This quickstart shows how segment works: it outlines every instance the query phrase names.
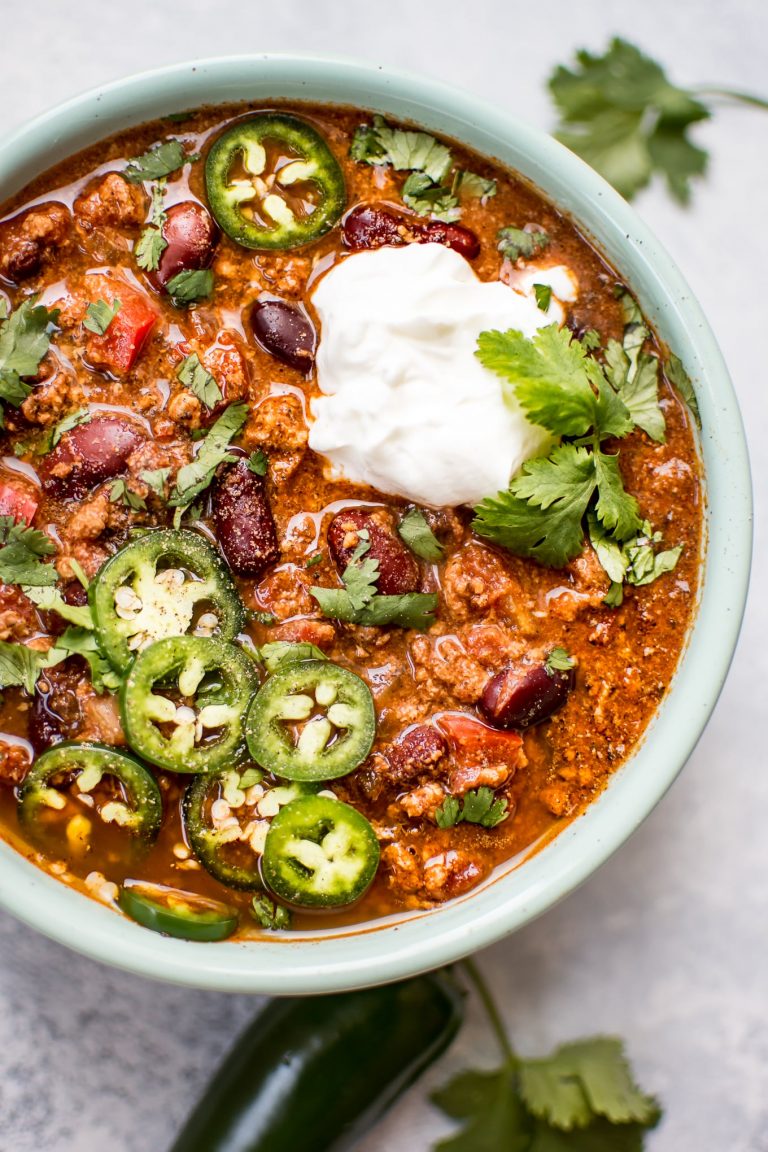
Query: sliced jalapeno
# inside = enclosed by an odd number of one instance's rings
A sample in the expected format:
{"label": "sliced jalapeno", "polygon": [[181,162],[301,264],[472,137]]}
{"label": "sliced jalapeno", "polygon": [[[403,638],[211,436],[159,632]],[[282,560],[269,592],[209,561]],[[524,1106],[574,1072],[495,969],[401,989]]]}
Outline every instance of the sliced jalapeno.
{"label": "sliced jalapeno", "polygon": [[86,851],[94,818],[105,824],[114,824],[145,842],[153,842],[159,830],[162,816],[162,799],[157,783],[148,770],[130,756],[112,747],[93,743],[65,742],[52,747],[37,758],[22,784],[18,794],[18,816],[20,823],[40,833],[63,823],[70,845],[77,855],[79,847]]}
{"label": "sliced jalapeno", "polygon": [[248,768],[242,773],[232,769],[220,773],[198,777],[187,787],[182,806],[182,815],[185,837],[199,861],[212,876],[228,887],[247,890],[263,889],[259,864],[271,819],[282,807],[303,795],[310,794],[317,786],[296,783],[272,787],[259,783],[263,775],[257,770]]}
{"label": "sliced jalapeno", "polygon": [[102,566],[91,586],[89,594],[99,646],[114,668],[121,673],[127,671],[137,653],[159,639],[188,634],[232,640],[244,626],[244,609],[225,564],[214,549],[197,532],[160,530],[151,532],[128,544]]}
{"label": "sliced jalapeno", "polygon": [[123,912],[142,926],[167,935],[196,942],[219,941],[233,934],[238,924],[238,910],[223,903],[196,894],[149,882],[133,880],[127,880],[121,889],[117,903]]}
{"label": "sliced jalapeno", "polygon": [[339,164],[323,138],[308,122],[293,116],[276,113],[266,113],[237,123],[216,140],[208,154],[205,171],[206,188],[211,211],[224,232],[242,246],[257,249],[286,249],[306,244],[326,234],[338,221],[344,209],[346,196],[343,175]]}
{"label": "sliced jalapeno", "polygon": [[362,896],[372,882],[378,867],[380,852],[375,832],[366,818],[352,806],[320,795],[300,798],[285,806],[273,820],[267,834],[262,864],[264,879],[275,895],[291,904],[310,907],[334,907],[349,904]]}
{"label": "sliced jalapeno", "polygon": [[375,735],[375,711],[371,691],[362,679],[350,671],[325,660],[309,660],[281,666],[266,682],[255,697],[246,722],[246,731],[249,750],[256,762],[278,775],[291,780],[306,781],[330,780],[347,774],[363,761],[370,751]]}
{"label": "sliced jalapeno", "polygon": [[129,743],[135,752],[155,765],[176,772],[211,772],[240,762],[245,752],[243,720],[258,682],[253,664],[241,649],[219,640],[183,636],[157,641],[138,655],[122,687],[120,698],[123,726]]}

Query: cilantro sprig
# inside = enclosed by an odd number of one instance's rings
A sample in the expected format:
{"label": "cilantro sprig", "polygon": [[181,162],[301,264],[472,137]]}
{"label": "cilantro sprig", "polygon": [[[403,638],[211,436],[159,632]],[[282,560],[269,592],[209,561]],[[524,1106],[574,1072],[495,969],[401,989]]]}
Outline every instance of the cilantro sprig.
{"label": "cilantro sprig", "polygon": [[627,199],[631,199],[657,175],[665,179],[669,192],[682,205],[690,201],[692,181],[706,173],[708,152],[693,142],[688,130],[713,116],[707,97],[722,97],[767,110],[768,102],[760,97],[732,90],[702,88],[687,90],[672,84],[661,65],[621,38],[614,38],[602,56],[579,50],[573,67],[558,66],[549,79],[549,87],[560,117],[556,134],[561,141],[595,168]]}
{"label": "cilantro sprig", "polygon": [[201,442],[195,459],[179,469],[168,503],[170,507],[176,508],[179,521],[184,510],[188,508],[197,497],[208,488],[218,467],[222,464],[233,462],[238,458],[228,450],[230,442],[241,430],[248,418],[248,406],[244,404],[232,404],[224,411]]}
{"label": "cilantro sprig", "polygon": [[[663,442],[666,428],[658,400],[658,359],[642,350],[649,334],[633,299],[627,295],[623,302],[627,321],[623,344],[610,340],[603,363],[590,353],[595,343],[578,341],[568,330],[550,324],[530,339],[516,331],[480,333],[477,354],[483,365],[501,377],[506,402],[521,406],[527,417],[559,439],[548,455],[527,461],[513,479],[508,490],[483,500],[475,509],[474,531],[517,554],[560,568],[583,549],[586,524],[597,555],[612,581],[631,580],[633,549],[659,543],[659,538],[641,517],[636,499],[624,489],[618,453],[604,450],[604,441],[622,439],[637,426],[657,442]],[[645,552],[642,575],[646,583],[674,567],[681,549],[671,549],[654,560]],[[616,589],[607,603],[620,603]]]}
{"label": "cilantro sprig", "polygon": [[16,407],[31,393],[31,387],[24,378],[37,376],[40,365],[50,348],[50,327],[58,321],[58,312],[37,304],[35,296],[26,299],[13,311],[9,313],[6,307],[0,320],[0,400]]}
{"label": "cilantro sprig", "polygon": [[408,511],[398,525],[397,531],[403,541],[415,555],[429,562],[438,563],[443,557],[444,549],[432,531],[421,509],[414,507]]}
{"label": "cilantro sprig", "polygon": [[121,303],[119,299],[114,298],[111,305],[106,301],[102,299],[89,303],[83,323],[83,327],[94,334],[101,336],[106,333],[120,309]]}
{"label": "cilantro sprig", "polygon": [[333,589],[313,585],[309,590],[326,617],[365,626],[382,626],[390,624],[424,631],[434,623],[438,597],[434,594],[420,593],[408,593],[397,595],[380,594],[375,586],[379,577],[379,560],[367,556],[370,546],[367,529],[358,532],[359,542],[342,576],[343,589]]}
{"label": "cilantro sprig", "polygon": [[186,357],[179,367],[176,374],[180,382],[187,388],[210,410],[223,400],[223,394],[214,376],[204,368],[197,353],[193,353]]}
{"label": "cilantro sprig", "polygon": [[164,209],[164,197],[166,189],[166,182],[164,178],[157,181],[152,188],[152,199],[149,222],[143,230],[134,248],[134,254],[137,263],[140,268],[147,271],[152,271],[158,268],[161,256],[167,247],[167,241],[162,233],[162,229],[167,219],[167,214]]}
{"label": "cilantro sprig", "polygon": [[55,546],[51,540],[44,532],[27,526],[25,522],[17,523],[11,516],[0,516],[0,583],[39,586],[54,585],[57,580],[57,573],[53,566],[44,562],[43,557],[52,555],[55,551]]}
{"label": "cilantro sprig", "polygon": [[477,1152],[481,1149],[515,1152],[595,1152],[602,1148],[614,1152],[642,1152],[644,1133],[657,1124],[661,1114],[657,1101],[636,1085],[621,1041],[614,1037],[598,1036],[562,1045],[546,1058],[526,1059],[515,1054],[497,1007],[482,976],[472,960],[464,960],[461,966],[477,990],[502,1053],[502,1063],[497,1068],[465,1071],[432,1094],[431,1100],[444,1114],[461,1125],[459,1131],[434,1146],[435,1152]]}
{"label": "cilantro sprig", "polygon": [[494,827],[503,821],[508,815],[508,801],[503,798],[496,798],[491,788],[483,786],[475,790],[468,791],[462,799],[452,795],[447,796],[435,813],[435,819],[439,828],[451,827],[461,822],[473,823],[488,828]]}
{"label": "cilantro sprig", "polygon": [[124,178],[132,183],[140,183],[162,179],[177,171],[187,163],[191,163],[197,157],[187,154],[180,140],[169,139],[154,146],[144,153],[132,159],[123,171]]}
{"label": "cilantro sprig", "polygon": [[460,219],[463,202],[469,199],[488,199],[496,194],[496,181],[472,172],[454,167],[453,157],[449,148],[428,133],[390,127],[381,115],[374,115],[372,124],[359,125],[354,135],[349,154],[356,161],[376,165],[390,165],[394,170],[410,172],[401,189],[404,203],[418,214],[449,222]]}

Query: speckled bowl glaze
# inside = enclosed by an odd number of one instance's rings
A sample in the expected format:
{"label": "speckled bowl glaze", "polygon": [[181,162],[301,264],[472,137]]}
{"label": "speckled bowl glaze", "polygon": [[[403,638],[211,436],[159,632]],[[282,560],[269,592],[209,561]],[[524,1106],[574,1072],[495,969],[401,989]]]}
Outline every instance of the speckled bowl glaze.
{"label": "speckled bowl glaze", "polygon": [[680,355],[695,384],[703,421],[700,445],[707,483],[707,537],[703,584],[697,616],[681,666],[642,745],[613,778],[602,796],[550,843],[523,863],[506,865],[473,892],[438,909],[369,923],[354,930],[323,931],[258,942],[188,943],[155,935],[50,877],[5,844],[0,844],[0,903],[13,914],[58,941],[93,958],[147,976],[181,984],[230,991],[279,994],[311,994],[387,982],[450,962],[496,941],[536,917],[579,885],[627,839],[672,784],[699,738],[721,690],[737,640],[747,588],[751,548],[751,493],[747,455],[739,412],[728,374],[710,328],[675,264],[631,208],[598,175],[551,138],[460,91],[430,81],[350,60],[271,55],[196,61],[141,74],[85,94],[48,112],[0,143],[0,199],[4,199],[54,163],[120,129],[195,106],[247,100],[261,105],[278,98],[345,104],[376,110],[460,140],[519,171],[580,224],[631,288],[662,339]]}

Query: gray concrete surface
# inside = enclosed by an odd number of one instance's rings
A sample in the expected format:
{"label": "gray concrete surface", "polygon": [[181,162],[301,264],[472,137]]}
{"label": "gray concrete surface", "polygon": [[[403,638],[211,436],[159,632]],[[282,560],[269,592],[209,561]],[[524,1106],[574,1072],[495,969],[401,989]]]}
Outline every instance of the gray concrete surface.
{"label": "gray concrete surface", "polygon": [[[768,115],[725,107],[697,135],[713,154],[711,172],[688,212],[678,209],[656,188],[638,206],[681,265],[714,325],[734,375],[750,439],[758,504],[757,577],[732,675],[706,733],[677,785],[629,844],[577,894],[536,923],[481,956],[520,1050],[534,1054],[570,1037],[602,1029],[625,1036],[642,1080],[665,1101],[666,1119],[649,1141],[650,1152],[766,1152],[768,1148],[768,986],[766,898],[768,852],[763,813],[768,797],[764,731],[768,622],[762,591],[766,561],[765,500],[768,477],[766,362]],[[428,73],[469,89],[544,128],[552,124],[544,77],[579,46],[601,47],[611,33],[622,33],[664,58],[682,83],[710,82],[768,91],[765,57],[768,9],[754,0],[651,0],[632,6],[613,0],[554,1],[526,6],[503,0],[401,2],[373,6],[318,0],[285,0],[273,6],[236,0],[135,0],[129,5],[82,0],[74,7],[52,0],[23,4],[0,4],[0,132],[88,86],[146,67],[202,55],[251,50],[295,50],[344,53]],[[254,999],[173,989],[107,970],[55,945],[0,915],[0,1150],[12,1152],[161,1152],[232,1038],[257,1009]],[[447,1129],[418,1088],[361,1146],[361,1152],[423,1152]],[[474,1011],[468,1029],[429,1083],[438,1083],[455,1068],[496,1058],[489,1034]]]}

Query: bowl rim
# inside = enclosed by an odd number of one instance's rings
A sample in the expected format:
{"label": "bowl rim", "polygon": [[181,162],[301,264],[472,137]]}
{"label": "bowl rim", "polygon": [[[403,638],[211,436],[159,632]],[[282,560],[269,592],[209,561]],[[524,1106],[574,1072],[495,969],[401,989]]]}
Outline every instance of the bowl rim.
{"label": "bowl rim", "polygon": [[701,445],[707,494],[705,529],[708,537],[698,609],[677,673],[641,745],[615,774],[600,797],[519,869],[509,863],[471,893],[436,909],[319,935],[204,945],[171,939],[149,932],[50,876],[6,842],[0,842],[0,906],[49,937],[85,955],[136,974],[182,985],[222,991],[306,995],[384,983],[449,963],[497,941],[532,920],[580,885],[623,844],[670,787],[697,743],[722,688],[737,641],[747,593],[751,555],[751,486],[745,438],[735,394],[713,333],[678,268],[634,210],[600,176],[551,137],[456,87],[365,61],[334,55],[265,53],[182,62],[135,74],[87,91],[34,118],[0,141],[0,200],[4,200],[61,159],[126,127],[198,106],[271,99],[350,105],[408,120],[461,141],[515,169],[583,227],[637,297],[646,316],[683,361],[693,379],[702,415]]}

